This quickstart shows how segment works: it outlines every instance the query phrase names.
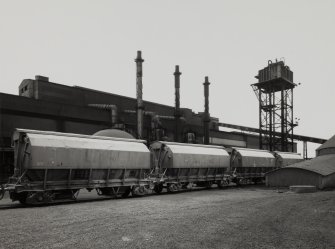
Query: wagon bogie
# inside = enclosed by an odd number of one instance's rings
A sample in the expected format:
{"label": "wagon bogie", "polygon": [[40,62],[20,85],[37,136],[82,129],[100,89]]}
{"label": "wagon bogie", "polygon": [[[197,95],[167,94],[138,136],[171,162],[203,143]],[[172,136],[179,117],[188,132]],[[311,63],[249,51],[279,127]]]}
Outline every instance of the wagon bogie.
{"label": "wagon bogie", "polygon": [[160,194],[162,192],[164,187],[162,183],[158,183],[160,184],[155,184],[153,189],[156,194]]}

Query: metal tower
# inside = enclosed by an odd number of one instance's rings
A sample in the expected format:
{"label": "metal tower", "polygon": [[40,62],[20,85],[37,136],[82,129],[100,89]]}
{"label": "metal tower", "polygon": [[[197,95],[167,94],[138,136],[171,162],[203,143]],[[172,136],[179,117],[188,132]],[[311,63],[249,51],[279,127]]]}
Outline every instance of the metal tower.
{"label": "metal tower", "polygon": [[270,59],[268,62],[268,66],[258,72],[257,78],[259,82],[251,85],[259,101],[259,143],[260,149],[264,149],[272,151],[293,151],[293,128],[298,125],[294,123],[293,116],[293,90],[296,85],[293,81],[293,73],[288,66],[287,67],[283,61],[276,61],[274,64]]}

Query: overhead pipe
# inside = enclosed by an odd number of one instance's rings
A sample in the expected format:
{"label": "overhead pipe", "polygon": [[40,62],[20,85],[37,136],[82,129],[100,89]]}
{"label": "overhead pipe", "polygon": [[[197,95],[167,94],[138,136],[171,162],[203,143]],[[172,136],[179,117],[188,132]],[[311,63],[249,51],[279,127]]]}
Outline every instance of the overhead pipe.
{"label": "overhead pipe", "polygon": [[[162,119],[174,120],[175,118],[174,116],[158,115],[154,112],[150,111],[143,111],[143,115],[148,116],[154,117]],[[130,114],[135,114],[136,112],[137,111],[129,110],[125,110],[122,112]]]}
{"label": "overhead pipe", "polygon": [[112,126],[116,125],[118,123],[117,106],[112,104],[88,104],[89,107],[92,107],[105,110],[109,110],[111,115],[111,120]]}
{"label": "overhead pipe", "polygon": [[204,131],[204,144],[208,145],[209,143],[209,125],[210,121],[209,106],[209,87],[210,83],[208,80],[208,76],[205,77],[205,82],[203,83],[204,87],[205,106],[204,119],[203,117]]}
{"label": "overhead pipe", "polygon": [[137,58],[135,59],[136,65],[136,94],[137,104],[136,108],[137,114],[137,138],[140,139],[142,138],[143,128],[143,113],[144,109],[143,100],[143,90],[142,79],[143,73],[142,68],[142,64],[144,61],[141,56],[141,51],[137,51]]}
{"label": "overhead pipe", "polygon": [[182,74],[179,70],[179,65],[176,65],[175,68],[174,76],[175,78],[175,115],[175,141],[177,142],[181,142],[180,122],[181,113],[180,110],[180,75]]}
{"label": "overhead pipe", "polygon": [[[151,129],[152,133],[153,132],[158,129],[162,125],[160,120],[162,119],[169,120],[175,120],[175,118],[174,116],[170,116],[158,115],[154,112],[150,111],[143,111],[143,115],[148,116],[150,117]],[[132,110],[125,110],[122,112],[129,114],[136,114],[136,111]],[[156,132],[155,135],[156,136],[157,136]]]}

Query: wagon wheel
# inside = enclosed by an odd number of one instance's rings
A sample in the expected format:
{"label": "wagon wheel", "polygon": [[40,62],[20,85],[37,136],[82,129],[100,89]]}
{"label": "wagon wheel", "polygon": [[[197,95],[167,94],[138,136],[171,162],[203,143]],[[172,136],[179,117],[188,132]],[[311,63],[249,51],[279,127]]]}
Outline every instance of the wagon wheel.
{"label": "wagon wheel", "polygon": [[18,194],[18,198],[17,198],[20,203],[24,205],[27,203],[28,192],[23,192]]}
{"label": "wagon wheel", "polygon": [[213,182],[212,181],[208,181],[205,183],[205,187],[208,189],[211,189],[213,184]]}
{"label": "wagon wheel", "polygon": [[222,180],[218,182],[218,186],[219,188],[223,188],[229,185],[229,181],[227,180]]}
{"label": "wagon wheel", "polygon": [[155,193],[160,194],[161,193],[163,189],[163,185],[162,184],[158,184],[154,186],[154,189]]}
{"label": "wagon wheel", "polygon": [[144,186],[134,186],[132,190],[132,195],[135,196],[142,196],[146,194],[146,191]]}
{"label": "wagon wheel", "polygon": [[170,192],[174,192],[178,191],[178,187],[175,183],[171,183],[168,187],[168,191]]}
{"label": "wagon wheel", "polygon": [[20,203],[20,204],[25,205],[27,202],[26,198],[22,198],[24,197],[18,199]]}
{"label": "wagon wheel", "polygon": [[190,183],[188,182],[183,182],[181,188],[182,189],[188,189],[188,187]]}
{"label": "wagon wheel", "polygon": [[131,192],[131,188],[129,186],[121,196],[122,197],[124,198],[128,197]]}

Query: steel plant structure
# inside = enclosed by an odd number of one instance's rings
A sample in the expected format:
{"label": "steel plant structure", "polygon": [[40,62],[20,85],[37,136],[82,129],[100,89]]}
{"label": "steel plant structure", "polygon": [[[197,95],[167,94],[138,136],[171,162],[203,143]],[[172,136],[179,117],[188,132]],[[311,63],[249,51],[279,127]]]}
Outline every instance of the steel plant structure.
{"label": "steel plant structure", "polygon": [[[179,66],[175,66],[174,78],[175,92],[175,107],[147,101],[143,99],[142,93],[143,60],[141,51],[138,51],[135,61],[136,65],[136,98],[127,97],[77,86],[67,86],[49,81],[49,78],[37,75],[34,79],[24,79],[19,87],[19,96],[0,92],[0,183],[6,183],[9,177],[13,175],[14,165],[14,150],[11,139],[16,128],[88,135],[92,135],[99,131],[112,128],[125,131],[150,143],[157,140],[163,140],[173,142],[219,145],[230,149],[234,147],[256,149],[260,147],[264,149],[264,141],[267,137],[269,130],[259,129],[220,122],[218,118],[209,115],[209,80],[205,78],[204,88],[205,102],[205,111],[196,113],[188,108],[181,108],[180,99],[181,72]],[[291,139],[315,143],[325,143],[325,139],[296,135],[284,139]],[[288,144],[288,150],[296,151],[297,145],[290,140]],[[263,87],[264,75],[256,88],[261,90],[261,95],[269,93],[263,93]],[[232,128],[238,130],[230,132],[220,130],[220,127]],[[284,91],[293,90],[292,78],[285,84],[291,87]],[[275,86],[275,80],[264,83]],[[262,146],[260,146],[259,135],[260,132],[262,137]],[[286,119],[287,124],[292,123],[292,119]],[[277,130],[271,129],[272,135]],[[277,138],[281,133],[275,134]],[[289,115],[287,109],[285,115]]]}
{"label": "steel plant structure", "polygon": [[288,66],[287,67],[283,61],[276,61],[274,64],[270,59],[268,62],[268,66],[258,72],[257,76],[254,77],[258,79],[258,83],[252,84],[252,87],[259,101],[259,145],[260,149],[264,149],[272,151],[286,151],[293,150],[293,128],[297,125],[293,119],[293,89],[297,86],[293,81],[293,73]]}

